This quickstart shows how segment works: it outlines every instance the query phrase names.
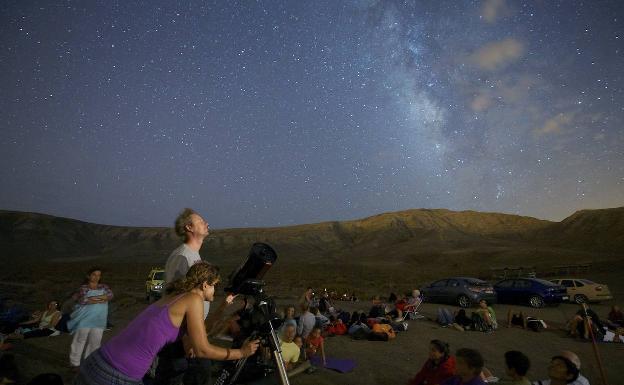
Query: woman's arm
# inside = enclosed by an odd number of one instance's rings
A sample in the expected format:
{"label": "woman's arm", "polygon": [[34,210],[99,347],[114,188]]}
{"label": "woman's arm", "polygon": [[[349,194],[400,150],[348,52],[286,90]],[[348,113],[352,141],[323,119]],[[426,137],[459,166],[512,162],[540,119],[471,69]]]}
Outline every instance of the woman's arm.
{"label": "woman's arm", "polygon": [[187,325],[187,329],[193,351],[196,357],[207,358],[217,360],[235,360],[252,355],[257,350],[259,342],[258,340],[246,342],[240,349],[227,349],[212,345],[208,341],[203,318],[203,301],[198,295],[188,295],[187,307],[184,314],[186,318]]}

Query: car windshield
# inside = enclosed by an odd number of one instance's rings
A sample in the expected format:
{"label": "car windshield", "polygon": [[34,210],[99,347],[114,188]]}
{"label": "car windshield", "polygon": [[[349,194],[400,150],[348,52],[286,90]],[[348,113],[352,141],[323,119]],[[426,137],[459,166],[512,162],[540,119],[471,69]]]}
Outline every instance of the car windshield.
{"label": "car windshield", "polygon": [[469,285],[478,286],[489,286],[489,283],[485,281],[477,279],[465,279],[465,280]]}
{"label": "car windshield", "polygon": [[548,286],[558,286],[558,284],[554,283],[553,282],[541,279],[533,279],[537,282],[543,285]]}
{"label": "car windshield", "polygon": [[581,279],[577,280],[579,281],[586,284],[595,284],[594,282],[586,279]]}
{"label": "car windshield", "polygon": [[163,271],[159,271],[154,274],[154,280],[164,280],[165,272]]}

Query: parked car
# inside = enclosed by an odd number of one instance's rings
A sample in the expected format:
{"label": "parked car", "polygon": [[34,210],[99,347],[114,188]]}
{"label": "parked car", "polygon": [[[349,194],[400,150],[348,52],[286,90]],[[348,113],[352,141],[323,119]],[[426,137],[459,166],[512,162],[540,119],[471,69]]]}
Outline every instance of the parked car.
{"label": "parked car", "polygon": [[547,304],[558,305],[562,302],[568,300],[569,298],[565,287],[546,280],[535,278],[513,278],[511,279],[505,279],[500,281],[494,285],[498,298],[498,303],[525,304],[537,308],[543,307]]}
{"label": "parked car", "polygon": [[564,286],[567,290],[567,293],[571,302],[575,302],[579,304],[589,302],[597,302],[609,300],[613,298],[607,285],[596,283],[587,279],[569,278],[552,279],[551,282]]}
{"label": "parked car", "polygon": [[465,308],[477,303],[483,298],[490,304],[494,303],[498,300],[496,294],[492,285],[485,281],[476,278],[464,277],[452,277],[450,278],[442,279],[434,282],[420,289],[421,294],[426,302],[455,304]]}
{"label": "parked car", "polygon": [[146,300],[150,303],[153,299],[157,299],[161,297],[162,293],[165,274],[165,270],[162,268],[153,268],[149,273],[146,282]]}

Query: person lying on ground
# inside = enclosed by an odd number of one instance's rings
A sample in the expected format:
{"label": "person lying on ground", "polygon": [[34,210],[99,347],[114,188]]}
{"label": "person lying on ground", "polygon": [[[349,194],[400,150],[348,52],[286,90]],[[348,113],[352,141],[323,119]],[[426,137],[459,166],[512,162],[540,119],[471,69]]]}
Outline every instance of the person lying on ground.
{"label": "person lying on ground", "polygon": [[455,358],[450,353],[449,343],[435,339],[430,341],[428,359],[415,377],[408,381],[408,385],[438,385],[445,380],[455,375],[456,365]]}
{"label": "person lying on ground", "polygon": [[521,328],[536,331],[536,332],[542,329],[546,329],[548,327],[546,323],[542,320],[535,317],[530,316],[526,316],[521,310],[519,311],[509,309],[507,315],[507,328],[510,328],[514,326],[521,327]]}
{"label": "person lying on ground", "polygon": [[455,357],[456,357],[456,375],[444,380],[440,385],[484,385],[486,384],[481,377],[481,373],[484,367],[484,360],[479,351],[472,349],[462,348],[457,350]]}
{"label": "person lying on ground", "polygon": [[501,385],[531,385],[531,383],[526,376],[527,373],[530,367],[530,360],[526,355],[518,351],[508,351],[504,353],[506,369],[506,376],[509,377],[497,382]]}
{"label": "person lying on ground", "polygon": [[[259,340],[248,341],[239,349],[232,349],[215,346],[209,343],[204,322],[204,301],[214,301],[215,286],[219,280],[218,268],[206,262],[199,262],[190,267],[185,277],[172,283],[172,293],[165,296],[148,307],[129,323],[127,327],[101,347],[90,354],[80,367],[78,375],[73,384],[107,385],[113,383],[120,385],[142,384],[142,378],[149,369],[156,355],[165,344],[178,342],[186,335],[192,349],[185,350],[191,354],[191,359],[234,360],[253,355],[258,348]],[[227,303],[231,304],[235,297],[230,295],[227,299]]]}
{"label": "person lying on ground", "polygon": [[[55,328],[61,318],[61,313],[58,309],[58,301],[53,300],[48,303],[46,308],[42,313],[40,311],[33,313],[34,317],[27,321],[20,323],[21,327],[17,329],[15,333],[8,335],[6,339],[24,339],[50,336],[54,334],[58,335],[59,333]],[[28,326],[34,326],[32,327],[26,327]]]}

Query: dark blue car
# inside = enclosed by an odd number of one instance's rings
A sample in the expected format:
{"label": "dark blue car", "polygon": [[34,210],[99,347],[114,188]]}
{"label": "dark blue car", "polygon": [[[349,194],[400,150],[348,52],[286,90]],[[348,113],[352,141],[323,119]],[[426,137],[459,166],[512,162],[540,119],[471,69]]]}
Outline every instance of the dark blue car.
{"label": "dark blue car", "polygon": [[568,300],[566,288],[545,280],[534,278],[513,278],[500,281],[494,285],[498,298],[498,303],[521,304],[527,304],[538,309],[546,304],[559,305],[560,303]]}

